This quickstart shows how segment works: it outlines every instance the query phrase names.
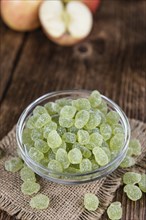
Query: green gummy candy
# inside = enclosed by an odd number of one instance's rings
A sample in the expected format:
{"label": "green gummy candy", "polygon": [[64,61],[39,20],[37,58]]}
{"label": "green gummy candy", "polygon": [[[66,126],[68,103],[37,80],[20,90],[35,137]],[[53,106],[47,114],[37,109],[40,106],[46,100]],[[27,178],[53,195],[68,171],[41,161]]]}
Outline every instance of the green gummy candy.
{"label": "green gummy candy", "polygon": [[60,162],[65,170],[66,169],[69,167],[70,163],[68,158],[68,154],[67,154],[66,150],[60,148],[60,149],[57,150],[56,155],[56,160]]}
{"label": "green gummy candy", "polygon": [[102,123],[100,126],[100,132],[104,139],[106,141],[110,139],[112,134],[112,129],[110,125],[106,123]]}
{"label": "green gummy candy", "polygon": [[39,116],[45,113],[47,113],[47,111],[43,106],[39,106],[39,104],[33,111],[33,115],[35,116]]}
{"label": "green gummy candy", "polygon": [[82,154],[80,150],[76,148],[75,148],[71,150],[70,150],[68,154],[68,158],[70,162],[70,163],[75,164],[79,164],[81,162],[82,158]]}
{"label": "green gummy candy", "polygon": [[73,118],[76,112],[76,108],[73,106],[65,106],[61,109],[60,114],[60,116],[64,118],[71,119]]}
{"label": "green gummy candy", "polygon": [[101,122],[101,117],[99,113],[95,111],[96,112],[90,112],[89,120],[88,121],[86,125],[86,128],[90,130],[95,129]]}
{"label": "green gummy candy", "polygon": [[32,147],[32,149],[31,147],[28,153],[29,155],[32,159],[33,160],[37,162],[41,161],[44,157],[44,154],[37,149]]}
{"label": "green gummy candy", "polygon": [[36,121],[35,124],[36,128],[41,128],[51,121],[51,118],[49,114],[45,113],[41,115],[40,115]]}
{"label": "green gummy candy", "polygon": [[61,108],[60,108],[59,104],[58,104],[54,102],[48,102],[50,103],[46,103],[44,106],[48,112],[50,116],[51,115],[56,115],[54,114],[59,113]]}
{"label": "green gummy candy", "polygon": [[132,166],[136,163],[135,162],[134,158],[130,157],[131,156],[126,156],[122,162],[121,161],[120,167],[125,168],[127,168]]}
{"label": "green gummy candy", "polygon": [[119,124],[118,123],[120,119],[120,115],[115,111],[111,111],[107,113],[106,118],[107,122],[111,125],[115,124]]}
{"label": "green gummy candy", "polygon": [[16,172],[20,170],[21,168],[22,170],[23,164],[23,163],[21,159],[17,157],[14,157],[9,160],[5,161],[5,170],[12,172]]}
{"label": "green gummy candy", "polygon": [[40,189],[40,185],[38,183],[30,181],[30,180],[26,181],[21,185],[21,190],[24,195],[31,195],[38,192]]}
{"label": "green gummy candy", "polygon": [[89,211],[94,211],[98,208],[99,204],[99,200],[97,196],[92,193],[86,193],[84,196],[84,204],[85,208]]}
{"label": "green gummy candy", "polygon": [[51,121],[50,123],[46,125],[43,129],[43,136],[46,140],[47,138],[49,133],[53,130],[57,130],[57,124],[55,122]]}
{"label": "green gummy candy", "polygon": [[141,175],[139,173],[131,172],[126,172],[123,176],[123,183],[126,184],[134,184],[139,183],[141,179]]}
{"label": "green gummy candy", "polygon": [[117,134],[113,136],[110,140],[110,147],[111,151],[116,151],[118,152],[123,148],[124,144],[124,140],[125,142],[124,137],[124,135],[122,134]]}
{"label": "green gummy candy", "polygon": [[72,127],[74,123],[74,119],[68,119],[63,117],[59,117],[59,125],[64,128],[68,128]]}
{"label": "green gummy candy", "polygon": [[72,102],[72,106],[74,106],[78,111],[82,110],[86,110],[89,111],[91,107],[89,100],[85,98],[80,98],[76,100],[73,100]]}
{"label": "green gummy candy", "polygon": [[63,134],[62,139],[67,143],[72,143],[72,144],[76,142],[76,135],[75,134],[70,132],[67,132]]}
{"label": "green gummy candy", "polygon": [[122,210],[121,203],[119,202],[114,202],[112,203],[111,203],[107,210],[107,212],[109,219],[114,220],[120,220],[122,217]]}
{"label": "green gummy candy", "polygon": [[140,189],[142,189],[140,190],[146,193],[146,174],[141,174],[141,179],[138,184]]}
{"label": "green gummy candy", "polygon": [[87,123],[89,119],[89,112],[85,110],[82,110],[78,112],[75,117],[75,127],[79,129],[83,128]]}
{"label": "green gummy candy", "polygon": [[133,184],[127,184],[124,188],[124,192],[126,193],[128,198],[133,201],[137,201],[138,200],[142,197],[142,193],[138,186],[137,186]]}
{"label": "green gummy candy", "polygon": [[141,153],[141,145],[139,141],[140,140],[134,139],[132,139],[131,141],[130,139],[129,148],[132,149],[132,155],[139,156]]}
{"label": "green gummy candy", "polygon": [[104,150],[100,147],[97,147],[93,148],[93,153],[95,157],[96,162],[101,166],[106,166],[104,165],[108,164],[109,160],[108,161],[108,157]]}
{"label": "green gummy candy", "polygon": [[82,173],[86,172],[90,172],[92,169],[92,164],[90,160],[88,159],[83,159],[80,164],[80,172]]}
{"label": "green gummy candy", "polygon": [[96,91],[93,91],[89,97],[89,100],[92,107],[95,108],[99,106],[101,104],[102,100],[101,96],[99,92],[95,90]]}
{"label": "green gummy candy", "polygon": [[49,150],[50,149],[46,141],[39,139],[37,140],[36,140],[34,145],[36,149],[37,149],[41,152],[43,153],[47,153]]}
{"label": "green gummy candy", "polygon": [[89,134],[87,131],[83,130],[79,130],[77,133],[78,141],[81,145],[85,145],[88,144],[90,139]]}
{"label": "green gummy candy", "polygon": [[30,206],[35,209],[44,210],[42,209],[47,209],[49,205],[49,199],[46,195],[40,194],[36,195],[35,197],[31,198],[30,202]]}
{"label": "green gummy candy", "polygon": [[63,168],[60,162],[56,160],[51,160],[48,165],[48,167],[51,171],[58,172],[63,172]]}
{"label": "green gummy candy", "polygon": [[59,134],[58,134],[56,130],[51,131],[48,135],[47,142],[50,148],[57,148],[62,144],[62,140]]}
{"label": "green gummy candy", "polygon": [[103,138],[101,134],[97,133],[92,133],[90,136],[89,144],[91,145],[91,149],[98,146],[100,147],[101,146],[103,142]]}
{"label": "green gummy candy", "polygon": [[26,166],[22,168],[20,172],[21,179],[24,181],[29,181],[29,180],[33,182],[37,181],[36,180],[35,174],[31,169]]}

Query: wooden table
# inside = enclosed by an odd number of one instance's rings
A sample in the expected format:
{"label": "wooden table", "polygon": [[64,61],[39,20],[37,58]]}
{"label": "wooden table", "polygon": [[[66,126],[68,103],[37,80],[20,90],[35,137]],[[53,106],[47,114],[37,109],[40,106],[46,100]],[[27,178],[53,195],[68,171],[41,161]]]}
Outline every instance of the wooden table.
{"label": "wooden table", "polygon": [[[80,44],[69,48],[60,47],[50,42],[45,36],[41,30],[39,30],[29,33],[18,33],[8,29],[1,20],[1,46],[0,50],[1,62],[0,97],[1,103],[0,126],[0,138],[3,138],[7,133],[15,124],[23,109],[36,98],[50,91],[68,89],[98,89],[100,92],[109,97],[119,104],[126,113],[128,117],[138,119],[142,121],[146,121],[146,108],[145,104],[146,96],[146,0],[103,0],[101,7],[95,17],[94,28],[89,38]],[[142,220],[146,219],[146,195],[139,202],[132,202],[128,200],[123,192],[122,187],[117,191],[115,199],[122,202],[123,210],[123,220]],[[4,212],[1,212],[1,220],[15,219],[15,216],[11,217]],[[102,219],[106,220],[106,214]]]}

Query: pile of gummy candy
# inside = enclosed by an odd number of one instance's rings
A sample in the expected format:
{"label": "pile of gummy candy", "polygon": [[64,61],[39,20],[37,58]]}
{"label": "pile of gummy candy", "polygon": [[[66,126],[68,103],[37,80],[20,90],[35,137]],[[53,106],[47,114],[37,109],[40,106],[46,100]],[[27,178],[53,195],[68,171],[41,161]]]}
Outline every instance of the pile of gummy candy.
{"label": "pile of gummy candy", "polygon": [[[27,120],[26,125],[23,131],[23,143],[31,159],[54,172],[63,173],[86,173],[104,166],[114,159],[121,151],[125,142],[125,135],[123,127],[121,123],[119,114],[115,111],[110,110],[98,91],[93,91],[88,98],[79,98],[74,100],[65,98],[59,99],[54,102],[50,102],[42,106],[38,106],[34,109],[32,114]],[[23,163],[21,158],[14,157],[10,160],[5,162],[5,168],[7,171],[16,172],[20,170],[20,175],[23,182],[21,190],[24,195],[32,195],[36,193],[40,190],[40,186],[36,181],[35,173]],[[132,172],[126,172],[123,177],[123,183],[126,184],[124,191],[131,200],[136,201],[142,197],[142,191],[146,193],[146,175]],[[120,165],[123,168],[132,167],[135,163],[135,157],[141,154],[141,146],[138,140],[134,139],[130,141],[128,150],[126,156]],[[31,198],[30,203],[30,207],[38,209],[46,209],[49,205],[50,199],[45,195],[39,194]],[[87,192],[84,197],[84,207],[90,211],[94,211],[99,207],[100,202],[96,195]],[[113,220],[121,219],[122,215],[122,208],[120,202],[114,202],[108,207],[107,211],[108,217]]]}

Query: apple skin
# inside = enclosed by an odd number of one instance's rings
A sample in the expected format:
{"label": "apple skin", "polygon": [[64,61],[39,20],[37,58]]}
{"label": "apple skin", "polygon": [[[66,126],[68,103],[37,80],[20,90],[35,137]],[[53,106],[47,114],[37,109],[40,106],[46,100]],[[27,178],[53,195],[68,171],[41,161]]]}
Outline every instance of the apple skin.
{"label": "apple skin", "polygon": [[30,31],[35,29],[39,27],[40,25],[38,14],[39,7],[42,1],[43,0],[0,0],[1,12],[1,16],[4,22],[11,28],[17,31]]}
{"label": "apple skin", "polygon": [[92,12],[95,13],[100,4],[100,0],[82,0],[83,3],[87,5]]}

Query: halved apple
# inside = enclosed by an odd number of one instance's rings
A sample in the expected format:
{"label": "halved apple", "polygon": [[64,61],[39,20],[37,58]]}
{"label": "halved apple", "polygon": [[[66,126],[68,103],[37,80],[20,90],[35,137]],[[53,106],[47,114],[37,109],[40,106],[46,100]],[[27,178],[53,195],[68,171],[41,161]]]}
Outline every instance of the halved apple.
{"label": "halved apple", "polygon": [[93,24],[93,19],[92,14],[86,5],[79,1],[71,1],[65,5],[63,3],[61,0],[56,0],[58,1],[44,1],[40,7],[39,14],[41,24],[46,34],[49,38],[50,39],[56,43],[66,46],[72,45],[82,40],[88,36],[91,31]]}

